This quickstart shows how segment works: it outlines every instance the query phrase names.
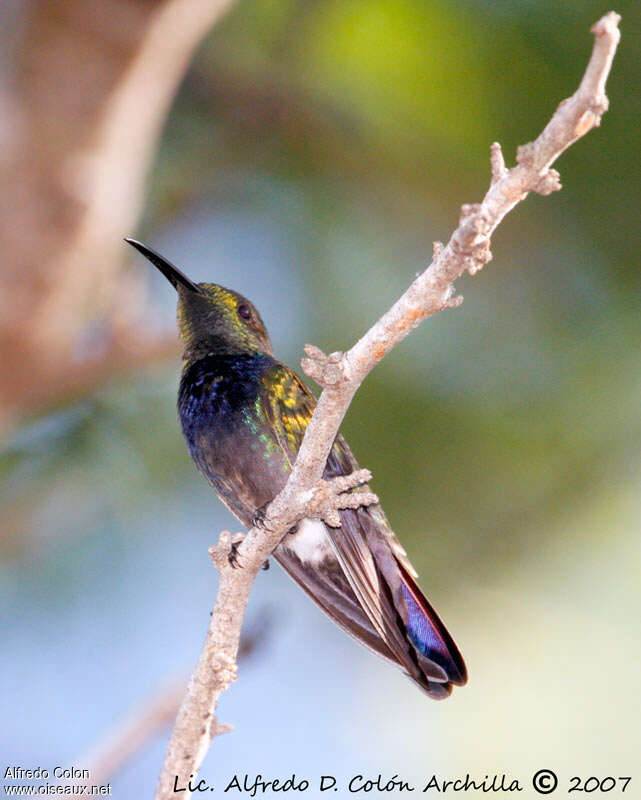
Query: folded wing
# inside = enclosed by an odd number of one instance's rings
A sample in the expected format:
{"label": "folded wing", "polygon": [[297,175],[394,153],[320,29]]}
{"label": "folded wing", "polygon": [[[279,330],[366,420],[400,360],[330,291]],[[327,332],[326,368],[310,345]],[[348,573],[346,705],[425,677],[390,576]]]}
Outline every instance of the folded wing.
{"label": "folded wing", "polygon": [[[449,696],[453,684],[463,685],[467,678],[464,662],[452,638],[416,583],[414,571],[402,547],[393,533],[379,505],[340,512],[341,526],[335,529],[315,521],[313,532],[309,527],[285,539],[274,554],[277,560],[318,605],[345,631],[377,653],[401,666],[416,683],[433,698],[440,699]],[[315,399],[294,373],[284,365],[276,363],[269,381],[278,391],[272,391],[263,399],[263,411],[287,460],[293,464],[315,404]],[[329,456],[324,476],[328,478],[351,473],[358,465],[342,436],[338,436]]]}

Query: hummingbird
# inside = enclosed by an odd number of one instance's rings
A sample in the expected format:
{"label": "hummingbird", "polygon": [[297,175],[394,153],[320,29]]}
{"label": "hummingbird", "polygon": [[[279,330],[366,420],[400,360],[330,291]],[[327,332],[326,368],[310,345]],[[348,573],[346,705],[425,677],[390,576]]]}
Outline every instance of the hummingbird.
{"label": "hummingbird", "polygon": [[[183,348],[183,365],[178,396],[178,415],[192,460],[226,506],[248,528],[252,527],[261,513],[285,485],[315,406],[316,398],[293,371],[274,357],[269,336],[256,307],[239,293],[212,283],[195,283],[169,261],[142,242],[125,238],[170,281],[178,294],[177,321]],[[284,537],[272,555],[301,588],[340,628],[371,650],[400,667],[432,699],[448,698],[453,686],[467,683],[466,667],[457,646],[416,582],[417,575],[379,504],[340,511],[340,527],[332,527],[319,519],[304,519]],[[323,472],[326,479],[355,472],[359,467],[343,436],[337,435]]]}

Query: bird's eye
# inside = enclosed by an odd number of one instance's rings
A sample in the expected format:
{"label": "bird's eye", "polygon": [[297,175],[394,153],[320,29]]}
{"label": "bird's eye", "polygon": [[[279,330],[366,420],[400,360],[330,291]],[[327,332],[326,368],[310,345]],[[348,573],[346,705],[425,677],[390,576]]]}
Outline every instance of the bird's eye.
{"label": "bird's eye", "polygon": [[238,313],[243,319],[247,320],[251,319],[252,314],[250,309],[247,304],[241,303],[237,309]]}

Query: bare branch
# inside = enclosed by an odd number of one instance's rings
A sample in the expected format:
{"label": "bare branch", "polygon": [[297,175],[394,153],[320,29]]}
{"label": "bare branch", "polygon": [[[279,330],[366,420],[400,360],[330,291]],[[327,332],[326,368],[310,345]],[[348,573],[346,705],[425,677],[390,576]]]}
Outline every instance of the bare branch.
{"label": "bare branch", "polygon": [[[215,712],[219,697],[236,678],[238,648],[243,620],[250,592],[256,575],[286,532],[304,517],[329,516],[332,509],[343,508],[344,498],[342,492],[369,479],[371,475],[366,469],[351,476],[343,476],[335,482],[319,480],[313,488],[302,490],[295,486],[289,497],[282,492],[270,505],[262,526],[252,528],[244,538],[238,549],[237,564],[232,564],[229,555],[234,538],[228,530],[221,533],[218,544],[209,548],[210,557],[220,576],[217,598],[204,644],[178,714],[168,747],[156,794],[157,799],[174,798],[176,779],[181,787],[187,786],[190,775],[196,775],[213,737],[230,727],[219,726]],[[367,502],[376,502],[375,495],[368,495]]]}
{"label": "bare branch", "polygon": [[[492,184],[493,184],[502,179],[505,175],[507,171],[503,155],[501,146],[498,142],[494,142],[491,146],[491,157],[490,155],[491,166]],[[434,253],[434,259],[438,254],[439,253]]]}
{"label": "bare branch", "polygon": [[[226,531],[211,554],[221,574],[218,595],[206,641],[180,710],[160,778],[156,800],[173,798],[174,779],[185,787],[190,775],[196,775],[216,729],[215,710],[219,696],[236,677],[236,657],[243,615],[255,575],[281,538],[301,517],[319,515],[318,492],[328,495],[321,480],[328,454],[351,400],[366,375],[399,342],[425,318],[461,303],[452,283],[466,271],[475,275],[491,258],[490,237],[505,215],[532,191],[545,194],[561,189],[558,173],[549,167],[567,147],[598,124],[608,105],[604,87],[620,36],[618,28],[619,15],[611,11],[591,28],[596,40],[590,61],[577,92],[561,103],[538,139],[518,149],[517,165],[507,170],[499,144],[491,145],[491,185],[481,203],[462,206],[459,224],[445,247],[439,242],[434,243],[432,263],[378,322],[348,352],[325,355],[319,348],[307,344],[302,369],[324,387],[287,484],[268,508],[261,528],[252,528],[236,551],[242,568],[234,570],[226,556],[232,540]],[[361,476],[355,475],[351,485],[359,485]],[[335,493],[332,507],[340,507]]]}

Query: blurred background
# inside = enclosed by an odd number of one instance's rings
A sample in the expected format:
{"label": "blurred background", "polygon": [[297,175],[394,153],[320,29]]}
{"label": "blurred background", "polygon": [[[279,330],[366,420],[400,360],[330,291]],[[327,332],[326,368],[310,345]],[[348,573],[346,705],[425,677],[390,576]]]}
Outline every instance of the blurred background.
{"label": "blurred background", "polygon": [[[4,715],[0,746],[6,764],[52,767],[82,760],[129,712],[190,673],[206,630],[218,580],[206,553],[222,528],[239,528],[189,461],[174,406],[180,366],[174,319],[174,294],[164,279],[120,242],[136,234],[197,279],[213,281],[245,293],[260,308],[279,358],[297,368],[305,341],[329,351],[346,348],[392,303],[430,259],[432,240],[449,238],[462,203],[479,201],[489,184],[489,144],[498,139],[511,166],[516,146],[537,136],[558,102],[577,88],[592,46],[589,28],[609,7],[592,0],[558,3],[467,0],[242,0],[228,7],[213,0],[16,2],[1,6],[0,139],[4,202],[0,211],[0,491],[1,699]],[[529,787],[532,771],[553,768],[567,787],[570,776],[636,775],[637,785],[641,697],[640,528],[641,396],[638,229],[641,14],[633,0],[621,1],[622,41],[608,86],[611,107],[600,128],[571,148],[558,162],[564,190],[547,198],[532,196],[503,222],[493,240],[494,260],[475,278],[460,281],[464,305],[427,321],[374,371],[357,395],[342,429],[361,463],[371,469],[387,514],[420,574],[422,586],[447,624],[469,664],[470,682],[445,703],[430,703],[400,674],[334,628],[277,567],[258,576],[246,621],[255,645],[219,710],[236,732],[216,739],[201,772],[216,788],[237,771],[273,777],[396,773],[406,779],[508,773]],[[169,732],[165,725],[110,778],[117,799],[151,796]]]}

